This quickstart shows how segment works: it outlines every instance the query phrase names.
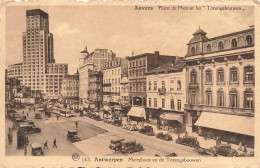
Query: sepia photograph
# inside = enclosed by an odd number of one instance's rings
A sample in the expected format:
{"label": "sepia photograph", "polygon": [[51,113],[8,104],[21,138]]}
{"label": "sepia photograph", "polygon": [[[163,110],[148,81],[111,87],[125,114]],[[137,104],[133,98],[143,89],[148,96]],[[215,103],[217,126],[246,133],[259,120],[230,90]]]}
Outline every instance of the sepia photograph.
{"label": "sepia photograph", "polygon": [[173,158],[186,157],[186,162],[201,162],[201,158],[236,157],[236,161],[241,157],[255,157],[255,114],[256,100],[255,36],[254,6],[194,5],[131,5],[110,5],[76,5],[72,6],[60,5],[10,5],[5,8],[5,74],[1,79],[5,84],[4,106],[1,110],[5,117],[4,122],[5,156],[36,156],[40,158],[48,156],[72,156],[71,162],[89,158],[84,156],[101,157],[94,160],[99,162],[102,157],[127,157],[127,161],[135,161],[136,157]]}

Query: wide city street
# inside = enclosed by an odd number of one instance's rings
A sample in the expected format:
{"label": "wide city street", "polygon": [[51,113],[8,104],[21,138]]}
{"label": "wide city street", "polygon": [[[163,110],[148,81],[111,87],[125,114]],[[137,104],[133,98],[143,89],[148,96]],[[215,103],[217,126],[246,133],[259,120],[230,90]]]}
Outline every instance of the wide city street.
{"label": "wide city street", "polygon": [[[58,120],[55,114],[52,113],[50,118],[43,113],[41,115],[43,119],[35,119],[35,113],[39,112],[37,108],[35,112],[33,110],[29,111],[28,108],[16,111],[21,115],[23,111],[26,116],[28,112],[28,119],[33,120],[36,126],[41,128],[41,133],[27,134],[29,141],[26,153],[24,149],[17,149],[17,129],[12,130],[13,136],[13,142],[9,143],[6,135],[6,156],[19,156],[24,155],[31,156],[31,143],[41,143],[43,149],[44,147],[44,143],[47,139],[48,144],[48,148],[44,149],[44,155],[49,156],[70,156],[74,153],[78,153],[79,155],[94,156],[118,156],[123,155],[128,156],[153,156],[157,153],[163,156],[167,153],[175,153],[179,156],[200,156],[193,148],[175,143],[175,139],[172,141],[166,141],[158,139],[154,136],[149,136],[141,134],[136,131],[131,131],[109,124],[91,119],[85,116],[81,117],[78,113],[73,113],[74,117],[67,118],[59,116]],[[132,140],[134,140],[144,146],[144,151],[136,152],[129,154],[125,154],[109,149],[110,139],[121,138]],[[68,130],[77,130],[78,134],[81,138],[81,141],[72,143],[67,138],[67,134]],[[12,127],[12,123],[10,119],[6,119],[6,134],[8,131],[9,127]],[[57,148],[53,146],[53,141],[56,137],[57,143]],[[78,126],[76,129],[76,121],[78,121]]]}

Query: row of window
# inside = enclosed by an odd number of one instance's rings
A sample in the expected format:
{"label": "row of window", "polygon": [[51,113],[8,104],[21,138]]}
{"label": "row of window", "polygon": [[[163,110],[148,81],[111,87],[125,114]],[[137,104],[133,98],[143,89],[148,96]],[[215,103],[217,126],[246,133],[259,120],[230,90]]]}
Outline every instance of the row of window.
{"label": "row of window", "polygon": [[[170,79],[170,86],[169,84],[170,88],[170,91],[173,91],[174,89],[174,80],[172,79]],[[176,86],[177,90],[181,90],[181,80],[177,80],[177,84]],[[152,89],[152,82],[150,81],[148,81],[148,91],[151,91]],[[157,81],[154,81],[153,84],[153,90],[156,91],[157,91]],[[161,82],[161,89],[166,89],[165,86],[165,82],[163,79]]]}
{"label": "row of window", "polygon": [[130,84],[129,87],[130,85],[129,91],[132,92],[142,92],[146,90],[146,85],[141,83],[138,83],[134,84]]}
{"label": "row of window", "polygon": [[105,84],[112,84],[110,83],[115,84],[113,83],[118,84],[116,83],[120,84],[120,78],[117,79],[117,78],[113,79],[104,79],[103,82]]}
{"label": "row of window", "polygon": [[132,71],[130,69],[129,73],[129,77],[144,77],[145,71],[145,69],[140,69],[142,70],[138,70]]}
{"label": "row of window", "polygon": [[[245,42],[247,46],[253,45],[253,41],[252,36],[248,35],[247,37],[246,35],[246,39]],[[235,48],[239,46],[238,45],[237,38],[236,40],[235,38],[231,40],[231,48]],[[194,55],[197,53],[199,53],[199,47],[197,46],[196,48],[194,47],[191,48],[191,54]],[[224,46],[224,44],[221,40],[218,44],[218,51],[221,51],[225,49]],[[212,46],[213,45],[209,44],[207,46],[207,53],[210,53],[212,50]]]}
{"label": "row of window", "polygon": [[[244,82],[254,82],[254,68],[251,66],[248,66],[244,67]],[[238,69],[237,67],[233,67],[229,69],[230,73],[230,76],[229,81],[234,83],[238,82],[238,76],[239,78]],[[217,77],[216,81],[219,82],[225,82],[225,73],[223,68],[219,68],[218,70],[217,68]],[[197,82],[197,71],[194,69],[192,69],[190,73],[190,83],[192,84],[196,84]],[[213,70],[209,69],[207,70],[206,71],[206,83],[212,83],[213,81],[212,71]]]}
{"label": "row of window", "polygon": [[[179,98],[177,101],[177,110],[180,111],[182,110],[181,100]],[[174,99],[171,99],[170,102],[170,108],[171,110],[175,110],[175,108]],[[161,99],[161,104],[162,104],[161,108],[165,108],[165,99],[163,99],[165,98]],[[148,106],[151,107],[152,107],[152,103],[152,98],[148,98]],[[155,108],[157,108],[157,98],[155,98],[153,100],[154,100],[153,103],[154,101],[153,106]]]}
{"label": "row of window", "polygon": [[[121,74],[121,70],[119,67],[118,69],[112,70],[111,71],[112,75],[118,75],[116,74],[120,75]],[[105,70],[105,73],[103,74],[110,75],[110,70]]]}
{"label": "row of window", "polygon": [[146,60],[141,60],[137,61],[130,61],[129,64],[130,69],[131,68],[141,66],[146,66]]}
{"label": "row of window", "polygon": [[[234,108],[238,108],[239,106],[239,99],[238,92],[234,89],[229,92],[229,100],[227,100],[225,101],[225,96],[223,91],[221,90],[217,91],[217,98],[216,102],[217,106],[222,107],[226,106],[226,102],[229,101],[230,103],[229,102],[230,107]],[[247,89],[244,93],[244,108],[246,108],[250,109],[254,108],[254,97],[253,92],[251,89]],[[211,90],[207,90],[206,93],[206,105],[211,106],[213,105],[212,92]],[[192,91],[190,94],[190,104],[197,104],[197,93],[196,91]]]}

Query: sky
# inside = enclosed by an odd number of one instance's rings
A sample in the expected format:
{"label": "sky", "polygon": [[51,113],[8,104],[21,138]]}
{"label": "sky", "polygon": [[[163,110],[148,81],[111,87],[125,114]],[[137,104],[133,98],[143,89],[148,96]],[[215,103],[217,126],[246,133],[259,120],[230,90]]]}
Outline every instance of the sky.
{"label": "sky", "polygon": [[243,6],[244,10],[236,11],[230,11],[208,10],[205,8],[199,11],[187,10],[179,10],[159,11],[155,5],[153,10],[134,10],[135,6],[131,6],[28,6],[10,6],[6,8],[6,67],[11,64],[22,62],[22,34],[26,29],[26,9],[41,9],[49,14],[49,21],[50,31],[54,37],[54,57],[57,63],[68,63],[69,67],[69,74],[75,73],[78,67],[79,63],[80,52],[87,46],[90,53],[96,48],[103,48],[111,50],[115,52],[117,57],[125,57],[133,54],[152,53],[158,50],[162,55],[185,56],[187,49],[187,44],[193,36],[193,34],[199,27],[204,30],[209,38],[249,28],[249,26],[254,25],[254,12],[253,7]]}

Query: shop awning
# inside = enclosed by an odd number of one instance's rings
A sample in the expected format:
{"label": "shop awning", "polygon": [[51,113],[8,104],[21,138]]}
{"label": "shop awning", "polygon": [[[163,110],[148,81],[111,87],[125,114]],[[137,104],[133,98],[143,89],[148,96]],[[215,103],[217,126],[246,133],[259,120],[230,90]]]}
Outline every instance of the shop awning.
{"label": "shop awning", "polygon": [[140,117],[141,119],[141,117],[146,118],[145,109],[146,108],[140,107],[131,107],[131,108],[127,115],[130,116]]}
{"label": "shop awning", "polygon": [[254,117],[241,116],[224,114],[214,113],[207,112],[203,112],[195,124],[197,126],[205,127],[220,130],[236,133],[245,135],[254,136]]}
{"label": "shop awning", "polygon": [[173,120],[177,121],[181,123],[183,123],[183,115],[181,114],[167,113],[163,113],[165,114],[162,114],[161,113],[160,118],[168,120]]}

